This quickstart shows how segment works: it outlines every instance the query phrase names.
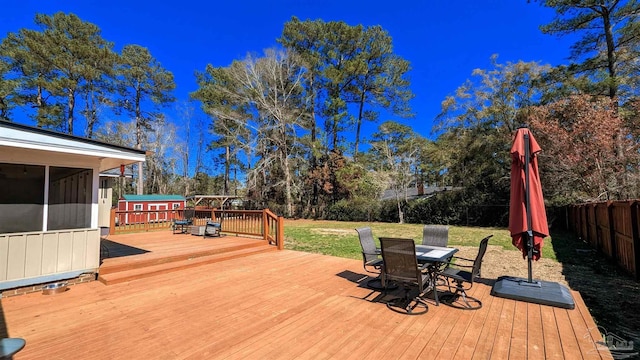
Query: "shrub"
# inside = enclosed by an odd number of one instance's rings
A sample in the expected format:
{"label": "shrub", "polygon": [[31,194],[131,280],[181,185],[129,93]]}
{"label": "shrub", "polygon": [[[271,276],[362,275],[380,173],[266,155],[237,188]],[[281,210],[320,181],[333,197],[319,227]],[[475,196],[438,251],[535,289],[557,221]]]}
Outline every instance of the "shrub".
{"label": "shrub", "polygon": [[379,209],[380,207],[378,202],[365,199],[346,199],[340,200],[328,208],[327,217],[328,220],[348,221],[374,221],[378,216]]}

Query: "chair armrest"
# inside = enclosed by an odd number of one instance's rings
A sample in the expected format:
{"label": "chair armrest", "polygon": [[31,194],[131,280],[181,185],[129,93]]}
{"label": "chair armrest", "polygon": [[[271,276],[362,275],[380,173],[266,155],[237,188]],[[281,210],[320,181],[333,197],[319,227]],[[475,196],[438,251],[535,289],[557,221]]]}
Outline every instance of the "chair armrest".
{"label": "chair armrest", "polygon": [[454,263],[450,264],[453,265],[455,267],[469,268],[473,268],[473,265],[463,265]]}
{"label": "chair armrest", "polygon": [[476,259],[471,259],[455,256],[453,256],[453,258],[459,260],[463,260],[471,262],[474,262],[475,260]]}
{"label": "chair armrest", "polygon": [[362,252],[363,255],[381,255],[381,253],[379,252],[370,253],[368,252]]}
{"label": "chair armrest", "polygon": [[[442,264],[444,265],[442,266],[447,267],[452,266],[456,267],[469,268],[473,268],[473,265],[463,265],[458,263],[452,262],[447,262]],[[465,260],[469,260],[467,259],[462,259]]]}

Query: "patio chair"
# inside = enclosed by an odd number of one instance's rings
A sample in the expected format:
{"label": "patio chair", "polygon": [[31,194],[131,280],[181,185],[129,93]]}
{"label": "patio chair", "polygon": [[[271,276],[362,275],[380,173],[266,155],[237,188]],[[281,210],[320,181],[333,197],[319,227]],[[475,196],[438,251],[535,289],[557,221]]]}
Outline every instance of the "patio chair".
{"label": "patio chair", "polygon": [[220,237],[221,235],[221,229],[222,223],[220,222],[207,221],[204,228],[203,237],[205,238],[208,236],[215,236]]}
{"label": "patio chair", "polygon": [[187,233],[189,226],[193,225],[193,219],[195,216],[195,209],[184,209],[184,215],[183,219],[173,219],[172,230],[173,234],[180,233]]}
{"label": "patio chair", "polygon": [[[369,227],[364,227],[355,229],[357,231],[362,250],[363,259],[363,263],[365,271],[372,273],[379,273],[382,265],[382,261],[380,249],[375,246],[375,243],[371,228]],[[370,270],[370,268],[376,269],[374,271]]]}
{"label": "patio chair", "polygon": [[369,280],[367,284],[368,287],[378,290],[381,290],[385,287],[382,285],[381,270],[383,265],[383,261],[379,254],[381,254],[380,249],[376,247],[372,231],[370,227],[364,227],[355,229],[357,231],[362,250],[363,262],[363,267],[366,272],[378,274],[377,275],[376,279]]}
{"label": "patio chair", "polygon": [[429,289],[430,277],[428,273],[423,272],[424,268],[419,266],[416,255],[415,243],[413,239],[393,238],[380,238],[382,256],[384,263],[383,270],[385,282],[393,281],[404,286],[404,297],[395,299],[387,303],[387,307],[392,310],[398,312],[411,315],[423,314],[428,311],[428,304],[421,298]]}
{"label": "patio chair", "polygon": [[448,235],[449,227],[446,225],[425,225],[423,229],[423,236],[422,245],[438,246],[442,247],[446,247],[448,244]]}
{"label": "patio chair", "polygon": [[[449,266],[436,275],[445,282],[439,282],[439,286],[446,286],[451,293],[448,295],[441,296],[442,302],[454,307],[468,310],[471,309],[478,309],[482,307],[482,302],[478,299],[467,295],[466,291],[471,289],[475,280],[480,277],[482,260],[486,252],[488,241],[494,235],[489,235],[480,241],[479,249],[475,259],[470,259],[454,256],[455,263],[449,263]],[[466,262],[467,265],[462,264],[459,262]],[[457,302],[462,298],[462,303]],[[463,268],[471,269],[469,271],[463,269]]]}

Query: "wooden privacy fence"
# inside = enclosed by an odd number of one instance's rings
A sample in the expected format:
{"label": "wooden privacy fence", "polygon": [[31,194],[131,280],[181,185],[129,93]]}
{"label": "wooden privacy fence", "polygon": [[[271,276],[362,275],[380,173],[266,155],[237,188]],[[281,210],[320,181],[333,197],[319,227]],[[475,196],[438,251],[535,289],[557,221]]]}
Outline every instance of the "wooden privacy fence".
{"label": "wooden privacy fence", "polygon": [[596,249],[615,261],[618,265],[633,276],[636,280],[640,280],[640,237],[638,225],[640,221],[640,201],[635,200],[631,201],[614,201],[573,205],[568,208],[570,229]]}
{"label": "wooden privacy fence", "polygon": [[[268,209],[260,210],[229,210],[207,209],[196,209],[193,218],[193,226],[204,226],[208,220],[221,223],[221,232],[238,235],[258,236],[281,249],[284,249],[284,218],[276,215]],[[138,232],[170,229],[175,219],[184,219],[184,210],[159,210],[143,211],[111,209],[110,234]]]}

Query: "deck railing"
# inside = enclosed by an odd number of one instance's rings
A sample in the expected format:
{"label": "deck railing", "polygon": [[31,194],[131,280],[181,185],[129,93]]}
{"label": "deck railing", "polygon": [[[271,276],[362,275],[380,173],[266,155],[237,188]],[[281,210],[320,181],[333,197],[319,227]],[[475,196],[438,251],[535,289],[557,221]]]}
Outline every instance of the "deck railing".
{"label": "deck railing", "polygon": [[[207,221],[217,222],[221,224],[221,232],[230,234],[241,235],[258,236],[281,249],[284,249],[284,218],[276,215],[268,209],[260,210],[229,210],[207,209],[196,209],[193,218],[193,226],[204,226]],[[110,234],[163,230],[170,230],[175,219],[184,219],[184,210],[169,210],[131,211],[111,209]]]}

